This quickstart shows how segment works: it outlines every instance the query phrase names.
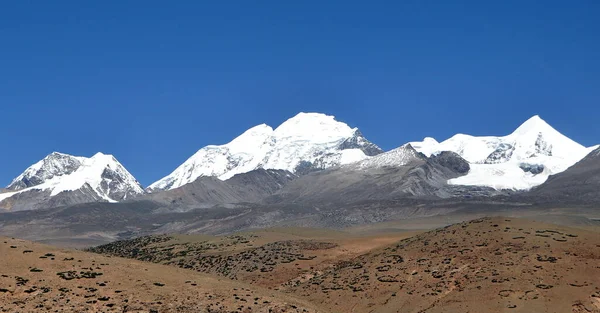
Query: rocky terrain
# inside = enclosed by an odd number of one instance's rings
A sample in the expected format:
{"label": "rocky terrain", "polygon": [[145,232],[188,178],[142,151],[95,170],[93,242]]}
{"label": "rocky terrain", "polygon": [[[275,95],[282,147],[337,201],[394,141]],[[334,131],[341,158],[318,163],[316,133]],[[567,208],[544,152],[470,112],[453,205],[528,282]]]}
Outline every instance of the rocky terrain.
{"label": "rocky terrain", "polygon": [[159,263],[211,274],[281,291],[302,298],[324,309],[337,312],[600,312],[600,237],[597,227],[585,229],[564,227],[522,219],[496,217],[473,220],[413,235],[404,231],[382,231],[368,236],[326,233],[298,236],[309,231],[299,229],[293,237],[289,232],[248,233],[224,237],[152,236],[95,247],[90,251]]}
{"label": "rocky terrain", "polygon": [[600,199],[600,195],[598,191],[600,190],[600,148],[597,148],[580,161],[565,171],[556,175],[550,176],[547,182],[536,188],[529,193],[525,195],[531,198],[536,198],[540,201],[553,202],[585,203],[590,204],[597,204]]}
{"label": "rocky terrain", "polygon": [[273,170],[257,169],[249,172],[238,174],[226,180],[221,180],[215,177],[201,177],[190,183],[177,188],[161,192],[151,193],[138,198],[136,201],[145,200],[150,200],[159,203],[164,207],[163,210],[174,211],[184,211],[196,208],[208,208],[220,204],[249,203],[256,203],[261,202],[263,198],[273,195],[299,176],[284,170]]}
{"label": "rocky terrain", "polygon": [[[409,144],[396,149],[376,156],[362,162],[330,169],[303,176],[291,182],[273,195],[264,200],[268,203],[311,203],[323,207],[330,206],[337,207],[362,201],[383,200],[406,198],[420,198],[431,199],[448,198],[453,196],[452,187],[445,183],[450,179],[466,174],[469,170],[469,164],[457,154],[452,152],[444,152],[431,157],[426,157],[417,151]],[[489,192],[494,195],[494,190]]]}
{"label": "rocky terrain", "polygon": [[244,281],[263,286],[275,288],[280,284],[313,268],[325,265],[344,255],[353,255],[365,249],[370,249],[385,242],[391,242],[407,237],[410,233],[400,232],[384,236],[370,237],[355,235],[346,232],[305,228],[278,228],[249,232],[245,232],[227,236],[186,235],[168,235],[146,236],[128,240],[118,241],[87,249],[92,252],[170,265]]}
{"label": "rocky terrain", "polygon": [[600,237],[598,233],[566,228],[523,220],[500,218],[484,218],[439,229],[406,239],[385,248],[375,250],[359,257],[341,261],[329,270],[310,274],[289,283],[289,292],[302,296],[324,307],[347,312],[600,312]]}
{"label": "rocky terrain", "polygon": [[0,312],[178,312],[247,312],[325,312],[302,300],[270,290],[174,267],[99,255],[90,253],[60,249],[13,238],[0,238],[0,256],[2,256],[2,266],[0,270]]}

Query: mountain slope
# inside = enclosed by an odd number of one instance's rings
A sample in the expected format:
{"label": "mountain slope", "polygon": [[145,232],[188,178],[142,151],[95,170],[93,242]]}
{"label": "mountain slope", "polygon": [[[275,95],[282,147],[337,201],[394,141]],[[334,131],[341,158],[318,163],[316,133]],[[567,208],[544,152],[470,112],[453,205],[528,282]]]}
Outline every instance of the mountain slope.
{"label": "mountain slope", "polygon": [[229,179],[224,181],[214,177],[200,177],[193,182],[174,189],[156,192],[146,195],[141,198],[150,200],[167,205],[172,209],[182,210],[211,207],[218,204],[229,204],[240,203],[259,202],[266,197],[273,194],[298,176],[287,171],[281,170],[272,170],[258,169],[246,173],[238,174]]}
{"label": "mountain slope", "polygon": [[54,247],[17,239],[0,237],[0,254],[2,258],[2,274],[0,278],[0,308],[4,312],[158,312],[164,313],[233,312],[274,312],[305,313],[328,312],[319,309],[307,302],[282,293],[212,275],[208,275],[184,269],[134,260],[103,256],[91,253]]}
{"label": "mountain slope", "polygon": [[302,295],[311,302],[336,312],[422,312],[434,313],[495,312],[600,312],[600,269],[598,265],[600,236],[595,232],[520,219],[495,217],[474,220],[426,232],[352,258],[342,259],[329,268],[311,271],[287,284],[288,292]]}
{"label": "mountain slope", "polygon": [[54,152],[28,168],[20,175],[14,179],[6,188],[7,189],[16,191],[44,183],[46,181],[51,179],[56,176],[67,175],[72,173],[80,167],[85,158],[77,157],[56,152]]}
{"label": "mountain slope", "polygon": [[334,119],[335,117],[317,113],[300,113],[274,129],[264,124],[253,127],[229,143],[219,146],[208,146],[201,149],[176,169],[172,173],[149,186],[150,191],[173,189],[195,181],[198,177],[207,176],[212,176],[225,180],[232,177],[236,174],[245,173],[255,169],[279,169],[302,174],[364,159],[368,156],[379,154],[382,150],[364,138],[360,131]]}
{"label": "mountain slope", "polygon": [[596,148],[584,158],[563,172],[550,176],[545,183],[532,190],[528,196],[533,196],[546,201],[561,201],[570,200],[579,202],[598,203],[600,200],[600,148]]}
{"label": "mountain slope", "polygon": [[424,227],[423,221],[399,221],[376,225],[374,231],[364,232],[363,227],[337,231],[289,227],[239,233],[233,236],[216,237],[191,235],[138,237],[91,248],[87,250],[115,257],[123,257],[163,264],[214,274],[259,286],[280,290],[297,295],[332,312],[445,312],[599,312],[600,308],[600,268],[598,264],[600,238],[598,232],[543,223],[520,218],[494,217],[461,222],[446,219],[442,226],[426,225],[430,231],[411,232],[401,226]]}
{"label": "mountain slope", "polygon": [[445,188],[447,180],[466,174],[469,169],[469,164],[454,152],[444,152],[428,158],[414,149],[411,145],[407,144],[391,151],[383,153],[368,159],[300,177],[265,201],[273,203],[312,203],[324,206],[330,204],[334,205],[373,200],[387,200],[408,197],[448,197],[452,195]]}
{"label": "mountain slope", "polygon": [[499,189],[527,189],[542,184],[549,176],[563,171],[585,156],[590,150],[558,132],[538,116],[534,116],[525,122],[512,133],[503,137],[484,136],[480,137],[458,134],[440,143],[432,138],[427,138],[423,141],[411,143],[417,150],[427,155],[433,154],[440,151],[454,151],[471,163],[471,169],[468,175],[449,181],[450,184],[461,185],[487,186]]}
{"label": "mountain slope", "polygon": [[12,210],[34,209],[88,202],[104,201],[113,202],[128,199],[145,192],[134,177],[112,156],[98,153],[90,158],[72,156],[55,152],[28,168],[7,187],[8,191],[0,194],[0,208]]}

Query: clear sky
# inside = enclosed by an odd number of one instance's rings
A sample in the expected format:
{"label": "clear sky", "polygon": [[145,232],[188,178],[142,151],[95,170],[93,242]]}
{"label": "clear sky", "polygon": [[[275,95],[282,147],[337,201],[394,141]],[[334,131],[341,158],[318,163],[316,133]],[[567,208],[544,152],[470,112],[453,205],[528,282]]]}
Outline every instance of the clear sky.
{"label": "clear sky", "polygon": [[99,151],[115,155],[145,186],[166,175],[204,145],[226,143],[249,127],[265,122],[274,127],[300,111],[324,112],[361,129],[365,136],[387,150],[430,135],[441,141],[458,132],[476,135],[505,135],[536,113],[566,135],[587,146],[600,143],[600,1],[428,1],[424,0],[388,1],[40,1],[3,1],[0,5],[0,129],[2,133],[0,156],[0,183],[5,186],[15,176],[53,150],[88,157]]}

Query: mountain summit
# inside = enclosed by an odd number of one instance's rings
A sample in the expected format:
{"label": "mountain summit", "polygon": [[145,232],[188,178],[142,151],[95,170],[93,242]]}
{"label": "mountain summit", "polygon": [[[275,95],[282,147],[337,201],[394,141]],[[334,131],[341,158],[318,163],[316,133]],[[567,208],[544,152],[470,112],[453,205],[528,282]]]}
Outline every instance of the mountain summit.
{"label": "mountain summit", "polygon": [[543,183],[549,176],[563,171],[584,157],[590,150],[565,136],[556,130],[541,118],[536,115],[527,120],[509,135],[499,137],[489,136],[483,136],[479,137],[462,134],[458,134],[440,143],[432,138],[427,138],[423,141],[411,143],[417,150],[427,155],[431,155],[440,151],[451,151],[455,152],[471,163],[471,169],[468,175],[451,180],[450,184],[463,185],[488,186],[498,189],[528,189]]}
{"label": "mountain summit", "polygon": [[369,156],[376,155],[382,152],[380,148],[366,139],[357,128],[351,128],[347,124],[337,121],[333,116],[317,113],[299,113],[274,129],[265,124],[258,125],[246,131],[238,137],[226,144],[218,146],[213,145],[202,148],[170,174],[149,186],[149,190],[166,190],[176,188],[191,182],[202,176],[213,176],[223,180],[227,179],[237,174],[244,173],[257,169],[279,169],[301,174],[330,167],[362,160]]}
{"label": "mountain summit", "polygon": [[131,174],[111,155],[98,153],[89,158],[73,156],[57,152],[53,152],[27,169],[7,186],[8,192],[0,193],[0,208],[16,210],[37,208],[38,204],[45,207],[97,201],[114,202],[127,199],[144,192],[143,188]]}
{"label": "mountain summit", "polygon": [[53,152],[38,162],[28,168],[20,175],[14,179],[6,188],[10,190],[16,191],[41,184],[57,176],[68,175],[72,173],[80,167],[85,158],[77,157],[57,152]]}

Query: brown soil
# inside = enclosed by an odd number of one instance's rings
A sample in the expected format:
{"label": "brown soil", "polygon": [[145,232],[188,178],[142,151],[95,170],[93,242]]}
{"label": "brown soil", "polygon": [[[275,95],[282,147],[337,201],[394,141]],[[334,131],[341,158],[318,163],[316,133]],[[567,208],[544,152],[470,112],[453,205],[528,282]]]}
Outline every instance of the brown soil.
{"label": "brown soil", "polygon": [[[113,243],[91,249],[98,254],[64,250],[12,239],[0,240],[0,275],[0,308],[7,312],[51,311],[64,312],[136,311],[143,312],[445,312],[600,312],[600,233],[576,228],[569,228],[522,219],[495,217],[461,223],[431,231],[369,231],[367,236],[335,231],[296,228],[263,230],[220,237],[180,235],[151,236]],[[48,252],[55,256],[43,258]]]}
{"label": "brown soil", "polygon": [[245,312],[324,312],[303,301],[295,300],[293,297],[246,284],[173,267],[77,251],[64,250],[16,239],[0,238],[0,312]]}
{"label": "brown soil", "polygon": [[390,246],[372,251],[358,257],[341,261],[334,267],[307,280],[292,281],[287,291],[336,312],[565,312],[600,312],[600,235],[597,233],[522,220],[499,218],[484,218],[447,227],[412,237]]}

